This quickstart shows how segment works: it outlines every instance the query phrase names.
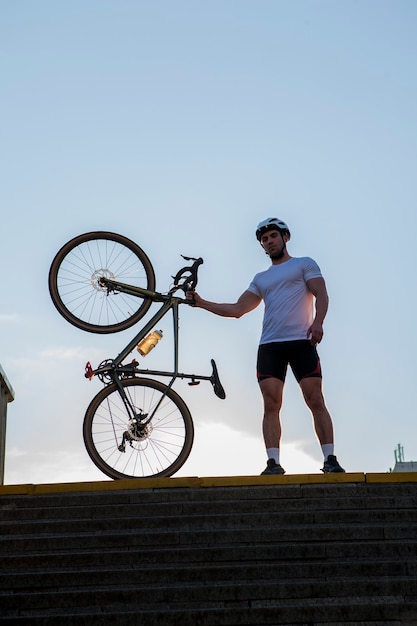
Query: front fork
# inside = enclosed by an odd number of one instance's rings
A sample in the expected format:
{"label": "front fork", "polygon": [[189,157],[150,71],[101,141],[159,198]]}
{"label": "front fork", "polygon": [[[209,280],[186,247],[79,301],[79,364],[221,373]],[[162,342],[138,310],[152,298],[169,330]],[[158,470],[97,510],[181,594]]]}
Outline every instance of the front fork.
{"label": "front fork", "polygon": [[118,450],[124,453],[126,450],[126,442],[133,448],[133,441],[140,442],[146,440],[150,435],[152,431],[152,420],[175,380],[175,376],[166,387],[159,400],[150,413],[144,413],[141,408],[137,408],[132,405],[127,395],[118,375],[114,375],[114,381],[117,387],[129,417],[127,430],[123,432],[122,441],[118,446]]}

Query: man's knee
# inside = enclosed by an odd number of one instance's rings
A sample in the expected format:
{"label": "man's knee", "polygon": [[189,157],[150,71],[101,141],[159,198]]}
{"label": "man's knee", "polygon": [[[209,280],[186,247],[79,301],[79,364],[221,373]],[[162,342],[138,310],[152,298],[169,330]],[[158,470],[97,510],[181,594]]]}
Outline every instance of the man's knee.
{"label": "man's knee", "polygon": [[282,402],[283,388],[283,382],[275,378],[269,377],[269,378],[262,380],[259,385],[265,406],[281,407]]}
{"label": "man's knee", "polygon": [[324,397],[322,391],[321,383],[321,379],[315,378],[311,378],[309,379],[305,379],[300,382],[300,384],[304,398],[307,404],[311,410],[319,410],[325,407],[325,402]]}
{"label": "man's knee", "polygon": [[279,413],[282,405],[282,398],[279,394],[275,395],[267,393],[262,394],[265,413]]}
{"label": "man's knee", "polygon": [[325,403],[323,395],[320,393],[312,393],[308,395],[304,395],[306,403],[310,409],[313,413],[321,411],[325,408]]}

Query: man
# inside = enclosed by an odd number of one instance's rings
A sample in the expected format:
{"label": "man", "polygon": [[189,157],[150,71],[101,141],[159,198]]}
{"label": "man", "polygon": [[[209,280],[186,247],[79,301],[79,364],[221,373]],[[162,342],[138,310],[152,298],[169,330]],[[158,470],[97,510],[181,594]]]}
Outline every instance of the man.
{"label": "man", "polygon": [[291,235],[288,226],[279,218],[268,218],[257,225],[256,236],[262,247],[271,260],[271,265],[267,270],[257,274],[247,289],[234,304],[216,303],[205,300],[196,293],[190,293],[187,297],[193,300],[195,306],[221,316],[238,318],[256,308],[263,299],[265,307],[262,332],[257,359],[257,376],[264,403],[263,433],[267,455],[267,467],[261,474],[285,474],[284,470],[280,464],[280,444],[281,434],[280,413],[287,368],[289,363],[302,391],[305,401],[313,416],[315,431],[322,448],[324,459],[323,472],[344,472],[334,453],[334,440],[332,419],[326,406],[322,390],[322,373],[316,346],[323,338],[323,324],[328,308],[328,295],[324,279],[316,262],[308,257],[296,258],[289,255],[287,245]]}

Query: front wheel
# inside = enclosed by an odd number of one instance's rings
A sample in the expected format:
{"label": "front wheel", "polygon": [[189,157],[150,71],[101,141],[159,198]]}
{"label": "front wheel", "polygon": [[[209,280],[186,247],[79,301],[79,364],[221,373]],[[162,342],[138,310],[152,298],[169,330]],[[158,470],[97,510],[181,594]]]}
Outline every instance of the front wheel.
{"label": "front wheel", "polygon": [[83,330],[96,333],[110,333],[125,330],[140,320],[148,310],[152,302],[150,298],[145,299],[124,293],[108,292],[101,284],[100,279],[105,278],[120,281],[134,286],[153,291],[155,287],[155,277],[153,268],[149,259],[143,250],[135,243],[124,236],[109,232],[98,231],[84,234],[74,238],[65,244],[56,255],[51,265],[49,273],[49,290],[53,303],[62,316],[73,325]]}
{"label": "front wheel", "polygon": [[121,380],[127,400],[137,416],[151,415],[158,406],[151,421],[146,425],[146,417],[142,425],[140,420],[132,419],[128,413],[122,397],[115,382],[100,391],[92,400],[86,412],[83,427],[84,442],[90,458],[103,473],[114,479],[157,477],[169,477],[179,470],[188,458],[192,447],[194,436],[194,427],[189,409],[178,394],[161,382],[155,380],[142,378]]}

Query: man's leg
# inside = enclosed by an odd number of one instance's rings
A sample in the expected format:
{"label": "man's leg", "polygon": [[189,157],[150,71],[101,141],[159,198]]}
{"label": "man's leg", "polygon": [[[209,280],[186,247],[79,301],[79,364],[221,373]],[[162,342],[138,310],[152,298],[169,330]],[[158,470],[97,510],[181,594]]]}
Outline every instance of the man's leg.
{"label": "man's leg", "polygon": [[324,466],[322,471],[326,473],[333,472],[344,472],[345,470],[340,466],[334,453],[334,436],[332,419],[326,406],[322,390],[322,383],[321,378],[315,377],[306,377],[299,382],[307,405],[310,409],[313,416],[315,431],[320,442],[322,448],[324,459]]}
{"label": "man's leg", "polygon": [[263,435],[266,448],[279,448],[281,436],[280,411],[282,404],[282,399],[284,383],[276,378],[270,377],[260,381],[259,384],[263,399],[264,406],[263,427]]}
{"label": "man's leg", "polygon": [[330,414],[326,406],[322,390],[322,380],[318,377],[307,377],[300,380],[300,385],[305,401],[313,416],[315,432],[322,446],[326,444],[333,444],[334,440],[333,425]]}
{"label": "man's leg", "polygon": [[259,382],[264,404],[263,429],[263,433],[267,456],[267,467],[261,474],[284,474],[285,470],[280,466],[280,451],[279,449],[281,436],[280,413],[282,402],[282,396],[284,383],[276,378],[270,377],[264,379]]}

